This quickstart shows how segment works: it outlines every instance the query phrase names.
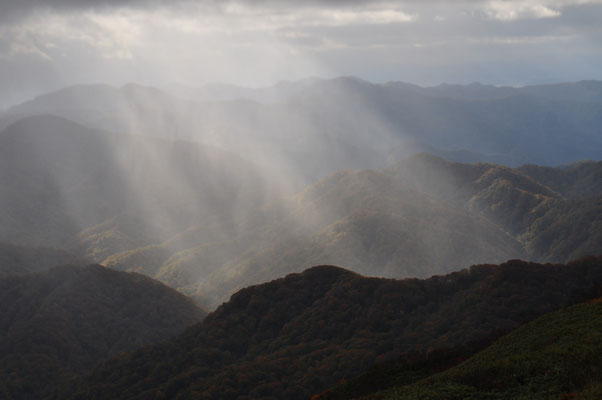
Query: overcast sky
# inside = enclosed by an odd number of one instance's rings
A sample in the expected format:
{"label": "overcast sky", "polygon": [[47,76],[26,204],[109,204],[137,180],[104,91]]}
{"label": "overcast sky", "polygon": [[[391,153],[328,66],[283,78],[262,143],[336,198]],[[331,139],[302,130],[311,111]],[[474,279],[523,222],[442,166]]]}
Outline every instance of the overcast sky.
{"label": "overcast sky", "polygon": [[0,0],[0,108],[45,91],[76,83],[102,82],[117,85],[132,82],[159,86],[174,83],[197,86],[218,81],[251,86],[260,86],[312,76],[328,77],[351,75],[377,82],[397,80],[426,85],[474,82],[515,85],[602,78],[602,0],[499,0],[366,2],[359,0],[301,1],[173,1],[167,6],[156,0]]}

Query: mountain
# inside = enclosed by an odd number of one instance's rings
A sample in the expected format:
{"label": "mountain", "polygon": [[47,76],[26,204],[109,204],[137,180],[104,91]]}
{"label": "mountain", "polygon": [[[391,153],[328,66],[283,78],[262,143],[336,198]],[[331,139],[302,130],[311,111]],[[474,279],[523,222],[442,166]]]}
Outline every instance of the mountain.
{"label": "mountain", "polygon": [[[583,162],[579,167],[553,168],[530,166],[518,169],[491,164],[472,164],[454,163],[422,153],[382,170],[342,171],[325,178],[297,195],[258,210],[247,223],[238,226],[236,235],[228,237],[208,237],[209,226],[198,227],[168,241],[115,253],[101,262],[111,268],[140,271],[198,298],[204,305],[217,306],[238,288],[300,270],[312,264],[327,263],[341,265],[363,274],[387,277],[421,277],[450,272],[473,262],[498,263],[511,258],[525,258],[549,262],[567,262],[585,255],[601,254],[602,193],[594,183],[596,176],[602,172],[602,162]],[[563,177],[538,182],[537,167]],[[570,171],[569,182],[575,182],[573,189],[563,189],[565,171]]]}
{"label": "mountain", "polygon": [[[493,100],[507,98],[521,93],[524,88],[506,87],[501,87],[474,82],[466,85],[452,84],[441,84],[436,86],[424,88],[419,88],[421,93],[435,97],[442,98],[449,98],[459,100],[479,101],[480,100]],[[391,85],[399,84],[400,83],[392,82]]]}
{"label": "mountain", "polygon": [[[333,121],[334,128],[346,133],[357,131],[374,132],[376,138],[378,130],[387,131],[395,136],[413,140],[424,146],[429,145],[442,150],[466,150],[483,154],[506,155],[510,164],[515,165],[527,162],[548,165],[564,164],[586,158],[598,159],[600,152],[599,129],[600,107],[594,96],[581,100],[564,97],[557,91],[557,98],[539,95],[533,91],[522,91],[514,96],[479,101],[442,97],[437,97],[401,87],[376,85],[356,79],[341,78],[323,82],[314,90],[307,90],[291,100],[291,104],[302,109],[319,121]],[[600,94],[602,87],[598,82],[573,85],[580,86],[585,85],[592,91]],[[349,109],[362,110],[347,118],[342,117]],[[587,149],[582,146],[583,140],[593,147]]]}
{"label": "mountain", "polygon": [[19,246],[7,243],[0,243],[0,277],[8,275],[18,275],[47,270],[55,266],[66,265],[82,265],[86,263],[84,259],[64,250],[46,247]]}
{"label": "mountain", "polygon": [[496,226],[480,216],[439,201],[398,183],[393,177],[381,171],[345,171],[333,175],[311,186],[294,198],[263,209],[245,226],[238,229],[239,234],[235,237],[203,241],[177,252],[170,253],[167,249],[177,247],[178,242],[187,241],[188,237],[174,239],[169,244],[145,247],[116,254],[101,262],[105,265],[115,269],[137,270],[140,266],[143,272],[200,299],[206,304],[217,306],[229,294],[246,285],[269,280],[273,277],[297,271],[317,263],[329,263],[342,265],[360,273],[390,277],[423,277],[452,271],[472,262],[497,262],[524,255],[520,243]]}
{"label": "mountain", "polygon": [[175,138],[176,133],[166,125],[162,115],[175,115],[184,102],[178,98],[170,95],[156,88],[132,84],[117,88],[107,85],[77,85],[42,95],[9,110],[8,116],[15,114],[23,116],[42,115],[52,115],[62,117],[87,126],[94,129],[135,134],[144,134],[148,127],[156,127],[152,132],[163,130],[162,137]]}
{"label": "mountain", "polygon": [[58,398],[130,399],[154,397],[159,399],[170,398],[234,399],[238,398],[261,399],[275,398],[306,399],[345,377],[359,374],[375,363],[391,360],[410,352],[424,353],[432,349],[453,347],[504,333],[542,314],[590,297],[602,282],[602,259],[590,257],[566,265],[536,264],[515,260],[498,266],[480,265],[444,276],[437,276],[424,280],[414,279],[396,280],[366,277],[332,266],[317,267],[264,284],[243,289],[201,322],[172,340],[120,356],[104,364],[72,385],[63,386]]}
{"label": "mountain", "polygon": [[[375,369],[371,374],[343,384],[316,398],[325,400],[344,399],[422,399],[426,398],[449,399],[514,399],[519,398],[540,399],[563,398],[598,399],[602,394],[600,360],[602,356],[602,305],[598,298],[590,302],[577,305],[544,315],[505,336],[459,365],[442,372],[431,369],[432,376],[421,379],[406,379],[408,373],[397,366],[392,371],[385,366]],[[404,384],[394,384],[385,389],[381,387],[370,392],[370,386],[375,387],[376,371],[390,375],[387,383],[408,381]]]}
{"label": "mountain", "polygon": [[199,88],[176,84],[170,85],[165,89],[167,92],[182,98],[198,101],[220,101],[243,100],[250,100],[262,103],[271,103],[284,101],[306,88],[321,80],[317,78],[309,78],[296,81],[281,81],[274,85],[266,87],[251,88],[222,83],[215,83],[207,84]]}
{"label": "mountain", "polygon": [[[102,85],[80,85],[45,94],[11,109],[4,118],[50,114],[74,121],[93,129],[175,140],[192,141],[221,148],[240,155],[257,164],[263,165],[272,178],[282,178],[303,185],[334,171],[351,167],[380,165],[376,162],[379,149],[373,148],[373,142],[356,135],[346,138],[338,132],[329,133],[330,127],[316,125],[305,111],[281,102],[274,104],[262,104],[252,100],[238,99],[226,101],[195,101],[178,98],[156,88],[131,84],[118,88]],[[304,161],[310,157],[314,160],[311,164]],[[378,148],[382,150],[387,144],[383,142]]]}
{"label": "mountain", "polygon": [[602,190],[596,179],[602,172],[602,162],[583,162],[576,166],[549,168],[529,165],[516,169],[489,164],[471,164],[451,163],[426,154],[400,163],[390,169],[402,182],[424,192],[480,214],[520,241],[531,259],[543,261],[562,262],[588,254],[601,254],[600,235]]}
{"label": "mountain", "polygon": [[49,395],[57,384],[96,365],[104,359],[122,352],[167,339],[203,318],[205,314],[186,297],[149,278],[136,274],[113,271],[97,265],[91,265],[86,267],[64,266],[33,274],[0,278],[0,300],[3,305],[0,314],[0,391],[4,399],[33,399]]}
{"label": "mountain", "polygon": [[265,89],[246,89],[223,85],[213,85],[199,90],[174,91],[177,96],[158,89],[131,84],[118,88],[100,85],[76,86],[47,94],[12,108],[5,116],[53,114],[99,129],[173,139],[191,140],[224,148],[276,170],[286,167],[305,184],[341,169],[383,168],[386,161],[394,161],[419,151],[425,151],[460,161],[484,161],[516,166],[527,163],[552,166],[563,165],[586,159],[599,159],[602,150],[601,125],[602,84],[596,80],[554,85],[529,86],[521,88],[497,87],[477,84],[467,85],[445,85],[427,88],[401,83],[374,84],[350,76],[331,79],[312,79],[281,84]]}
{"label": "mountain", "polygon": [[528,165],[518,169],[485,163],[472,164],[454,163],[423,153],[379,170],[346,170],[331,174],[292,196],[286,170],[273,171],[216,147],[139,135],[123,135],[91,129],[56,116],[34,116],[19,121],[0,133],[0,240],[14,244],[59,247],[114,269],[141,272],[195,297],[199,302],[213,309],[239,288],[319,264],[337,264],[364,274],[388,277],[421,277],[450,272],[470,263],[497,263],[514,258],[563,263],[585,255],[601,254],[602,194],[597,179],[602,173],[602,162],[587,162],[556,168]]}
{"label": "mountain", "polygon": [[602,161],[593,162],[589,161],[583,161],[560,168],[555,168],[533,165],[525,165],[517,169],[522,173],[530,177],[534,180],[549,187],[553,190],[567,198],[576,200],[594,197],[602,194]]}
{"label": "mountain", "polygon": [[[249,207],[260,204],[265,196],[270,196],[269,186],[253,166],[239,157],[215,148],[185,142],[114,134],[86,128],[80,125],[55,116],[36,116],[21,120],[0,133],[0,204],[0,240],[16,243],[39,244],[57,247],[68,247],[80,254],[98,259],[122,250],[164,240],[187,228],[192,223],[200,223],[220,218],[225,223],[235,215],[241,203]],[[101,234],[94,236],[100,227],[104,227]],[[75,240],[82,230],[83,239]]]}

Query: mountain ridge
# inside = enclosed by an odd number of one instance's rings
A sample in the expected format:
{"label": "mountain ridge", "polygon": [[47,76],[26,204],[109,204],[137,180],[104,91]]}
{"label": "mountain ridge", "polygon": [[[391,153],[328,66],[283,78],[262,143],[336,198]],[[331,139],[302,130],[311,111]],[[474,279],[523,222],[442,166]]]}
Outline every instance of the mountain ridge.
{"label": "mountain ridge", "polygon": [[4,305],[0,315],[0,392],[6,399],[39,398],[51,395],[55,387],[74,376],[95,366],[104,359],[124,351],[164,340],[178,333],[186,327],[201,320],[206,314],[188,298],[158,282],[141,275],[110,270],[98,265],[79,266],[65,265],[33,273],[0,278],[0,299]]}
{"label": "mountain ridge", "polygon": [[[585,199],[575,199],[559,186],[542,185],[521,170],[490,164],[468,164],[452,163],[431,155],[419,155],[383,170],[342,171],[319,181],[280,206],[265,208],[253,223],[248,238],[244,236],[231,240],[208,241],[170,254],[163,245],[115,254],[103,262],[114,268],[134,269],[148,260],[159,274],[154,276],[178,286],[186,282],[183,291],[205,299],[217,289],[230,293],[244,282],[255,283],[318,263],[335,263],[365,274],[389,277],[414,276],[423,277],[452,271],[481,257],[482,262],[499,262],[511,258],[525,258],[553,262],[565,262],[581,256],[600,253],[597,227],[600,223],[600,186],[589,185]],[[583,163],[585,182],[592,182],[590,175],[600,174],[602,163]],[[195,289],[195,271],[203,271],[201,284]],[[212,264],[215,273],[205,268]]]}
{"label": "mountain ridge", "polygon": [[[359,378],[344,382],[321,394],[313,397],[317,400],[374,399],[406,399],[435,398],[444,400],[459,399],[513,399],[521,397],[533,399],[570,398],[597,399],[602,393],[602,388],[599,383],[602,374],[599,367],[600,347],[599,327],[602,320],[602,312],[599,298],[544,315],[516,329],[465,360],[448,361],[444,358],[460,354],[462,349],[442,354],[443,362],[424,360],[425,369],[419,361],[415,365],[409,364],[410,373],[401,369],[403,365],[382,366]],[[377,383],[378,373],[389,376]],[[437,369],[443,364],[442,370]]]}
{"label": "mountain ridge", "polygon": [[538,264],[513,260],[498,266],[488,265],[474,266],[467,270],[423,280],[415,279],[396,280],[364,277],[333,267],[321,267],[241,290],[198,325],[187,330],[174,340],[113,359],[70,387],[65,387],[58,398],[143,398],[151,393],[161,398],[191,397],[211,399],[239,398],[241,392],[250,398],[308,398],[335,383],[341,378],[360,373],[372,365],[412,351],[425,352],[434,349],[469,343],[497,332],[506,332],[541,314],[581,300],[602,282],[602,259],[590,256],[566,265]]}
{"label": "mountain ridge", "polygon": [[[504,161],[513,167],[526,163],[560,165],[586,158],[599,159],[599,106],[602,101],[602,85],[596,80],[553,85],[528,86],[521,88],[476,87],[472,85],[423,88],[401,84],[377,84],[351,77],[340,77],[332,79],[301,81],[298,89],[270,104],[253,102],[255,89],[248,89],[245,96],[235,96],[232,100],[200,102],[172,95],[168,91],[136,85],[126,85],[120,88],[78,86],[65,92],[54,92],[15,107],[8,114],[32,114],[52,111],[91,126],[120,132],[194,140],[242,152],[244,148],[259,151],[271,148],[273,156],[284,159],[311,180],[340,169],[384,167],[373,159],[397,159],[417,151],[429,151],[464,161],[475,160]],[[314,172],[300,166],[313,147]],[[287,136],[296,146],[291,146],[282,140],[283,126],[287,127]],[[479,95],[478,91],[495,92],[491,97]],[[358,112],[351,115],[346,112],[352,105]],[[329,148],[324,154],[315,152],[321,147]],[[567,140],[567,132],[571,132],[575,140]],[[367,140],[368,135],[379,140]],[[511,94],[497,95],[498,91]],[[233,91],[246,92],[240,88]]]}

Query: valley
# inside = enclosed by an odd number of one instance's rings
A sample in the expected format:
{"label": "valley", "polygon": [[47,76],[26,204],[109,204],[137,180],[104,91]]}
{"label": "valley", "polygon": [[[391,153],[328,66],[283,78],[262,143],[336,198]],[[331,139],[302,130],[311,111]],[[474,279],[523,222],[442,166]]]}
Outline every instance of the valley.
{"label": "valley", "polygon": [[[597,324],[597,302],[602,286],[602,150],[595,111],[588,118],[573,113],[600,107],[602,89],[596,81],[515,89],[481,85],[421,87],[398,83],[372,84],[353,78],[309,80],[256,92],[217,86],[208,91],[170,91],[140,86],[76,86],[53,92],[13,108],[0,117],[0,295],[7,306],[0,315],[2,399],[264,399],[445,398],[509,398],[529,391],[539,398],[576,391],[595,399],[599,371],[586,353],[598,358],[600,346],[587,319]],[[571,360],[557,365],[556,376],[540,370],[553,357],[577,346],[568,330],[559,327],[557,342],[523,344],[550,324],[560,325],[575,318],[576,329],[592,338]],[[562,135],[546,125],[541,113],[564,121],[553,128],[572,131],[582,145],[567,146]],[[511,122],[503,134],[490,130],[502,108]],[[564,382],[572,363],[591,365],[587,371]],[[341,116],[346,108],[361,109],[370,107],[361,120]],[[533,349],[533,358],[513,359],[516,345]],[[506,377],[503,385],[494,379],[497,373]],[[537,130],[528,120],[540,118]],[[389,128],[369,134],[376,125]]]}

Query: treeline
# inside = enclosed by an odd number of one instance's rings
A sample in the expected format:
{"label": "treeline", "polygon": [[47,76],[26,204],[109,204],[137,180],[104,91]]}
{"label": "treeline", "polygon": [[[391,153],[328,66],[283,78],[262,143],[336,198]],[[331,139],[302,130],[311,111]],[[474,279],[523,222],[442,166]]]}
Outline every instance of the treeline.
{"label": "treeline", "polygon": [[538,316],[590,296],[602,281],[602,258],[589,257],[565,265],[537,264],[515,260],[499,265],[479,265],[454,273],[425,280],[413,279],[397,280],[368,278],[334,267],[318,267],[265,284],[241,290],[200,324],[170,341],[121,356],[106,363],[70,387],[63,387],[58,398],[118,399],[123,398],[276,399],[306,399],[346,377],[358,375],[373,365],[395,360],[407,353],[426,354],[440,348],[450,348],[484,339],[508,331]]}
{"label": "treeline", "polygon": [[600,298],[545,315],[517,329],[465,361],[466,348],[453,349],[414,361],[402,361],[393,365],[383,365],[357,378],[344,382],[321,394],[314,396],[314,400],[408,400],[429,399],[452,400],[458,399],[479,400],[510,400],[521,398],[538,400],[557,399],[577,399],[596,400],[602,398],[602,304]]}

